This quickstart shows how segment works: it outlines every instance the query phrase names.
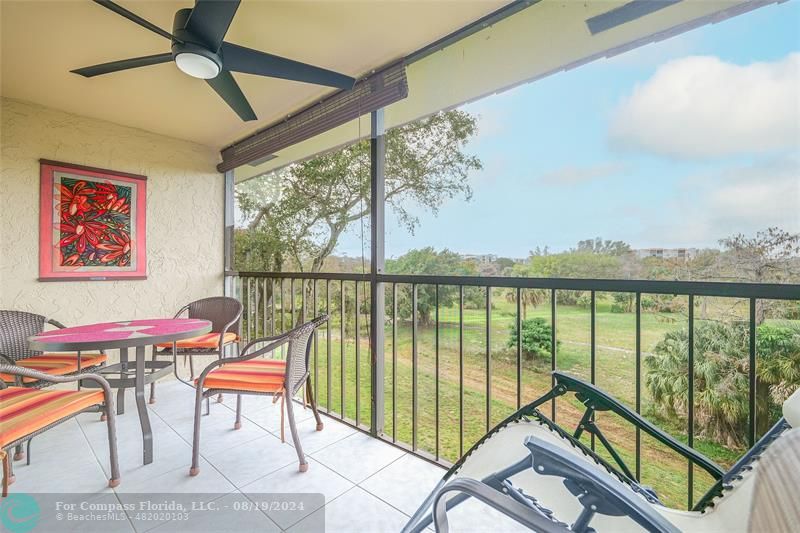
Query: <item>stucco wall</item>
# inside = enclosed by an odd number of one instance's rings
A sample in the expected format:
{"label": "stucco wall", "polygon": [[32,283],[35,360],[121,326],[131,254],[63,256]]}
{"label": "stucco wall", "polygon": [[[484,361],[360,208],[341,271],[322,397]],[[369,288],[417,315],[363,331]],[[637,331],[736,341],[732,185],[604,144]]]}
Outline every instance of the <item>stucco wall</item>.
{"label": "stucco wall", "polygon": [[[0,308],[28,310],[56,318],[67,325],[121,319],[170,316],[186,302],[205,296],[222,294],[223,285],[223,177],[215,169],[218,153],[207,147],[138,130],[4,98],[2,104],[0,199]],[[147,280],[38,282],[39,158],[147,175]]]}

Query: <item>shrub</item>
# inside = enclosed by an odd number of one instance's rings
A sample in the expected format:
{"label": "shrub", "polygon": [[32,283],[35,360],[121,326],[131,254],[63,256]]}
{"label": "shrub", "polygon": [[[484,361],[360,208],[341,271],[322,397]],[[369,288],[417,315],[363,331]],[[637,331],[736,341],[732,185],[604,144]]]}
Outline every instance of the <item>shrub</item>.
{"label": "shrub", "polygon": [[[745,446],[747,439],[749,404],[749,324],[745,322],[731,323],[704,321],[695,324],[694,376],[695,394],[695,415],[700,434],[719,441],[729,446]],[[781,403],[800,386],[800,329],[795,325],[763,324],[757,327],[756,414],[758,434],[762,434],[779,415]],[[648,369],[646,384],[659,411],[667,416],[686,417],[688,397],[688,329],[667,332],[664,337],[644,359]]]}
{"label": "shrub", "polygon": [[[521,321],[521,326],[522,330],[521,343],[522,353],[527,359],[542,358],[549,358],[551,354],[552,346],[551,340],[552,330],[551,326],[542,318],[532,318]],[[508,347],[515,348],[517,344],[517,330],[516,323],[513,323],[510,328],[510,334],[508,343]]]}

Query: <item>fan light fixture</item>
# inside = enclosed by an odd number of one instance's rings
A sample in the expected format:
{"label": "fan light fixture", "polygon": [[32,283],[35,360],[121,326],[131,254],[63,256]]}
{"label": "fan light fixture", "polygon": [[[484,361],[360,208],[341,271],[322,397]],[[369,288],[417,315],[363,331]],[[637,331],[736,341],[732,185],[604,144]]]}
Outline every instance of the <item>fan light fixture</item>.
{"label": "fan light fixture", "polygon": [[193,77],[201,79],[211,79],[217,77],[221,70],[219,65],[211,59],[202,55],[189,52],[186,52],[175,55],[175,62],[181,71]]}
{"label": "fan light fixture", "polygon": [[173,61],[182,72],[194,78],[203,79],[243,121],[257,120],[256,115],[231,72],[297,81],[349,90],[353,88],[356,80],[343,74],[227,42],[224,38],[238,9],[241,0],[194,0],[194,7],[179,9],[174,15],[172,33],[166,31],[110,0],[93,0],[97,4],[170,41],[170,52],[125,59],[81,68],[70,71],[87,78],[137,68],[158,65]]}

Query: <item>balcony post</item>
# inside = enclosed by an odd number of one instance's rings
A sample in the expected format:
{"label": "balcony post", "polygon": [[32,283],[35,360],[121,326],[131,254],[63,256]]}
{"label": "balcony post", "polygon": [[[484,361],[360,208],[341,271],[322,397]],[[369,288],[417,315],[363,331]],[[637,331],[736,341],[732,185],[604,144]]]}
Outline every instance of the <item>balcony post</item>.
{"label": "balcony post", "polygon": [[227,276],[227,273],[234,270],[234,250],[233,246],[234,232],[234,197],[235,187],[233,170],[229,170],[224,173],[224,191],[223,195],[224,203],[224,216],[223,255],[224,278],[223,293],[226,296],[235,296],[234,291],[235,278]]}
{"label": "balcony post", "polygon": [[371,112],[370,158],[371,200],[370,205],[371,249],[370,272],[370,345],[371,367],[371,417],[370,432],[374,437],[384,434],[384,343],[385,303],[384,284],[378,281],[378,275],[384,273],[385,259],[385,151],[384,110],[382,108]]}

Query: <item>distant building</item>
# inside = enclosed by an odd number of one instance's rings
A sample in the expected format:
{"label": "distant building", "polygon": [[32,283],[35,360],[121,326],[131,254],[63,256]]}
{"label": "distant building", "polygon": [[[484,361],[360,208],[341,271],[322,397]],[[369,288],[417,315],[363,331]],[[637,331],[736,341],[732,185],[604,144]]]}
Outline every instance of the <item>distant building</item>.
{"label": "distant building", "polygon": [[497,260],[498,256],[494,254],[462,254],[461,257],[465,260],[473,260],[480,264],[486,264],[493,263]]}
{"label": "distant building", "polygon": [[647,248],[643,249],[638,249],[634,250],[636,257],[642,259],[650,257],[655,257],[665,259],[670,259],[686,261],[692,260],[697,256],[698,250],[697,248]]}

